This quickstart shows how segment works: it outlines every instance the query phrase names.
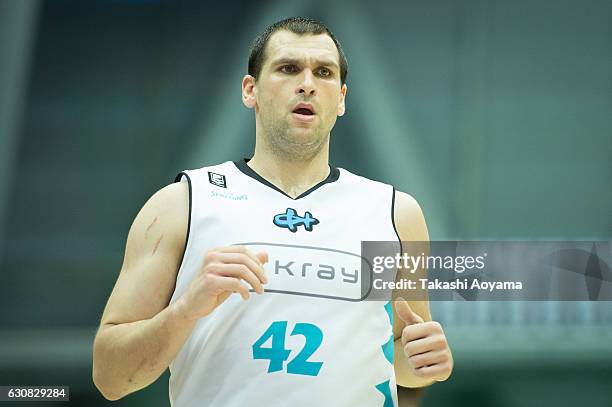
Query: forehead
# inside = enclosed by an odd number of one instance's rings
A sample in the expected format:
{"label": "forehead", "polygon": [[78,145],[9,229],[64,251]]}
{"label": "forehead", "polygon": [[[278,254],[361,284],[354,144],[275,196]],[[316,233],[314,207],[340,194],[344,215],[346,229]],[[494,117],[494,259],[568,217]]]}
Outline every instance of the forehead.
{"label": "forehead", "polygon": [[326,33],[313,35],[309,34],[299,35],[289,31],[281,30],[274,33],[269,39],[265,50],[266,64],[280,58],[318,59],[316,60],[324,59],[333,61],[339,64],[339,55],[335,44],[331,38]]}

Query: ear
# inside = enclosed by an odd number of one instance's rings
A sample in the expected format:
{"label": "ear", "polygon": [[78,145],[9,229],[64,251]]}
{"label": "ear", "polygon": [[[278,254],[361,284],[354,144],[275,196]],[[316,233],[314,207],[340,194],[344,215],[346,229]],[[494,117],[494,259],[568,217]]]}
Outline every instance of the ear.
{"label": "ear", "polygon": [[347,87],[345,83],[341,88],[339,99],[337,114],[339,116],[343,116],[345,113],[346,108],[345,107],[345,99],[347,91]]}
{"label": "ear", "polygon": [[244,105],[248,108],[255,108],[256,104],[255,91],[255,78],[250,75],[244,75],[242,83],[242,100]]}

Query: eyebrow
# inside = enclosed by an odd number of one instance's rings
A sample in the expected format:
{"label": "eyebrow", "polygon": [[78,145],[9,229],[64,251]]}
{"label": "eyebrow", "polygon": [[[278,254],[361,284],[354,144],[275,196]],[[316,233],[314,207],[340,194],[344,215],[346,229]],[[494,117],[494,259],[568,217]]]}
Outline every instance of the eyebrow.
{"label": "eyebrow", "polygon": [[[285,64],[290,64],[299,65],[301,62],[301,60],[296,58],[281,58],[270,63],[274,66]],[[323,66],[339,68],[338,63],[332,60],[324,59],[316,59],[315,62],[318,66]]]}

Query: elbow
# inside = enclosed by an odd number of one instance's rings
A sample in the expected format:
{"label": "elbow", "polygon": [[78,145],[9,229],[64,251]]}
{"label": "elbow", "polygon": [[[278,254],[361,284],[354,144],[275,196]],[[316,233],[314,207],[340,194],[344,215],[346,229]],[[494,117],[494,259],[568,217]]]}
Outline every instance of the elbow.
{"label": "elbow", "polygon": [[100,393],[104,398],[110,401],[115,401],[123,398],[126,394],[122,394],[111,386],[107,384],[101,372],[94,366],[92,374],[93,383]]}
{"label": "elbow", "polygon": [[115,401],[120,400],[123,396],[112,393],[105,392],[98,388],[98,389],[103,397],[107,400],[111,401]]}
{"label": "elbow", "polygon": [[115,401],[120,399],[126,395],[121,393],[112,379],[112,373],[104,366],[108,364],[103,363],[103,360],[109,360],[105,357],[101,341],[99,339],[97,334],[93,346],[92,381],[96,388],[105,399],[111,401]]}
{"label": "elbow", "polygon": [[94,353],[92,371],[92,379],[95,386],[104,398],[110,401],[115,401],[125,397],[128,393],[121,391],[113,381],[109,374],[110,372],[106,371],[99,363],[96,363],[100,356],[96,357],[96,350],[94,347]]}

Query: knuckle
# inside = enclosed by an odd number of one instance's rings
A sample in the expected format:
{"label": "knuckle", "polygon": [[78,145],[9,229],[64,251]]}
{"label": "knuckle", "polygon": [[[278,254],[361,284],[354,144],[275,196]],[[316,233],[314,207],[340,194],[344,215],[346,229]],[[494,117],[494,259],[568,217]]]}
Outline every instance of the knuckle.
{"label": "knuckle", "polygon": [[248,267],[243,264],[242,263],[239,267],[238,272],[241,278],[248,281],[250,277],[250,272],[248,268]]}
{"label": "knuckle", "polygon": [[[247,265],[252,263],[252,259],[250,257],[247,252],[240,254],[240,259],[243,264]],[[248,266],[247,267],[248,269]]]}
{"label": "knuckle", "polygon": [[204,261],[205,263],[209,263],[213,262],[217,260],[217,253],[214,251],[208,251],[204,257]]}
{"label": "knuckle", "polygon": [[429,347],[436,349],[440,347],[441,343],[440,337],[437,335],[432,335],[431,337],[430,335],[430,340],[428,342]]}
{"label": "knuckle", "polygon": [[429,324],[433,329],[433,330],[437,332],[441,332],[442,331],[442,327],[440,323],[436,321],[430,321]]}
{"label": "knuckle", "polygon": [[437,335],[434,341],[434,344],[438,347],[442,348],[446,346],[446,342],[445,337],[441,335]]}
{"label": "knuckle", "polygon": [[405,338],[410,338],[414,336],[414,329],[416,329],[412,326],[406,326],[402,331],[402,337]]}
{"label": "knuckle", "polygon": [[413,367],[417,367],[421,362],[421,359],[423,359],[419,355],[415,355],[408,357],[408,359],[409,364]]}
{"label": "knuckle", "polygon": [[220,265],[214,263],[210,263],[212,264],[209,264],[205,267],[206,271],[210,274],[219,274],[220,272]]}
{"label": "knuckle", "polygon": [[220,276],[215,273],[210,273],[205,276],[205,284],[213,284],[217,285],[218,284],[222,281]]}
{"label": "knuckle", "polygon": [[245,255],[242,251],[238,250],[237,251],[233,253],[233,257],[236,259],[235,262],[237,264],[243,264],[245,261]]}
{"label": "knuckle", "polygon": [[209,275],[204,275],[202,278],[200,288],[205,288],[203,289],[210,288],[215,288],[217,284],[217,279]]}

